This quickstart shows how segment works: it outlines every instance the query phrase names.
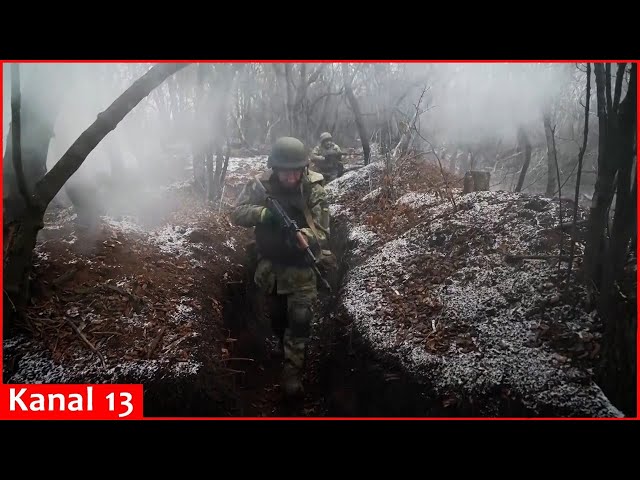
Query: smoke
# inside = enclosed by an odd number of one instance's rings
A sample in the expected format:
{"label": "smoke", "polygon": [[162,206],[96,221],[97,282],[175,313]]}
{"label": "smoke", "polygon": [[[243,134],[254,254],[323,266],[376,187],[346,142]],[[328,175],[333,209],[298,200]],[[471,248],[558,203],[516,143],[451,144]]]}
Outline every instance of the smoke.
{"label": "smoke", "polygon": [[[203,126],[202,115],[217,109],[213,102],[222,103],[225,98],[217,93],[215,83],[206,75],[213,71],[213,65],[208,65],[202,81],[205,85],[205,97],[197,89],[196,65],[190,65],[165,81],[138,104],[127,115],[93,150],[63,188],[56,200],[65,204],[84,204],[85,215],[95,217],[100,214],[119,214],[150,218],[160,218],[171,206],[165,200],[162,189],[172,183],[189,179],[191,164],[192,148],[200,148],[217,136],[219,124],[212,122]],[[51,119],[51,136],[46,157],[46,166],[49,171],[76,140],[117,97],[150,68],[151,64],[84,63],[48,63],[44,64],[20,64],[22,102],[21,107],[23,122],[28,109],[32,118]],[[6,152],[11,114],[11,79],[10,66],[4,63],[3,80],[3,145]],[[30,139],[22,136],[22,150],[29,149]],[[196,109],[196,105],[205,102],[204,108]],[[200,94],[200,103],[196,97]]]}
{"label": "smoke", "polygon": [[573,64],[501,63],[482,64],[478,63],[458,64],[435,64],[431,69],[431,87],[427,105],[428,111],[421,116],[421,126],[432,135],[437,136],[440,141],[447,143],[475,143],[498,138],[507,144],[516,142],[518,128],[523,127],[531,136],[544,139],[542,117],[544,110],[553,104],[571,79]]}
{"label": "smoke", "polygon": [[[287,134],[289,127],[284,111],[286,90],[281,78],[275,83],[271,65],[206,64],[189,66],[168,79],[137,105],[112,132],[106,136],[69,181],[60,197],[75,189],[96,205],[96,211],[134,212],[138,215],[159,215],[169,207],[163,201],[160,186],[193,178],[192,157],[200,158],[203,151],[213,143],[218,145],[237,134],[234,116],[242,123],[244,132],[254,141],[266,138],[268,127],[274,125],[279,134]],[[515,143],[518,129],[523,126],[533,142],[544,142],[542,112],[568,91],[576,68],[572,64],[506,63],[394,63],[350,66],[359,72],[353,85],[371,135],[387,120],[410,120],[423,89],[427,87],[421,106],[425,111],[419,119],[422,135],[435,144],[451,143],[461,145],[500,140],[505,144]],[[51,119],[52,136],[46,157],[46,165],[49,170],[80,135],[113,101],[150,68],[151,64],[111,63],[61,64],[22,64],[21,68],[23,105],[43,119]],[[339,92],[342,86],[341,64],[326,66],[321,82],[311,84],[307,106],[315,105],[309,116],[311,129],[317,129],[324,102],[313,103],[313,99],[327,92]],[[324,126],[338,125],[335,134],[352,142],[353,136],[346,137],[340,130],[349,126],[352,117],[342,97],[330,96]],[[7,138],[11,114],[9,65],[5,63],[3,87],[3,135]],[[23,136],[23,148],[28,148],[32,140]],[[340,104],[344,117],[337,123]]]}

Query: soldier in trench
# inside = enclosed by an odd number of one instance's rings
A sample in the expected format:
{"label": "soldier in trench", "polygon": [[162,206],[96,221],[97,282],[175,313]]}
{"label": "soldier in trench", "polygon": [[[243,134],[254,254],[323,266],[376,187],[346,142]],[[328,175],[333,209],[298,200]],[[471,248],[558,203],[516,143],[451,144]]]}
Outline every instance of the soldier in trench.
{"label": "soldier in trench", "polygon": [[324,183],[329,182],[341,176],[344,172],[344,165],[342,159],[343,152],[340,148],[333,140],[332,136],[329,132],[325,132],[320,135],[320,142],[313,150],[310,157],[313,163],[313,169],[323,175],[325,179]]}
{"label": "soldier in trench", "polygon": [[255,232],[254,257],[250,262],[256,297],[253,301],[257,307],[254,320],[263,333],[272,329],[278,337],[284,358],[281,383],[285,397],[298,397],[304,395],[303,376],[311,325],[315,316],[318,280],[314,271],[307,263],[304,253],[283,228],[278,215],[267,207],[265,196],[258,185],[258,180],[270,195],[278,201],[286,212],[297,224],[318,261],[319,269],[326,271],[335,271],[335,258],[329,248],[330,220],[327,196],[322,184],[324,177],[320,174],[309,170],[309,155],[302,142],[294,137],[282,137],[277,140],[273,146],[267,165],[272,171],[268,171],[251,180],[245,185],[236,202],[231,218],[234,224],[249,228],[253,227]]}

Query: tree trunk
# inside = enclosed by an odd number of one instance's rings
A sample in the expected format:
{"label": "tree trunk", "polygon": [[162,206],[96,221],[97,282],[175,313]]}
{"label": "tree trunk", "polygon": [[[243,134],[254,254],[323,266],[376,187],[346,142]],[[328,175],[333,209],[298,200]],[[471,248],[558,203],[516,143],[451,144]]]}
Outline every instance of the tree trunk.
{"label": "tree trunk", "polygon": [[[602,381],[603,389],[613,402],[628,415],[635,415],[636,407],[636,356],[637,320],[635,303],[624,299],[635,295],[635,291],[629,292],[629,285],[624,283],[625,277],[625,264],[629,257],[629,245],[632,234],[633,218],[636,212],[636,181],[631,185],[631,173],[633,169],[635,134],[637,126],[636,111],[636,64],[631,67],[629,90],[618,111],[610,97],[610,87],[605,89],[608,112],[606,120],[609,135],[607,149],[610,154],[608,161],[617,179],[615,211],[608,244],[599,260],[603,267],[603,275],[600,288],[599,311],[605,323],[603,338],[603,358]],[[610,81],[608,73],[604,78],[606,83]]]}
{"label": "tree trunk", "polygon": [[631,237],[632,212],[636,203],[636,199],[631,190],[631,175],[633,170],[635,137],[637,124],[636,109],[636,64],[631,69],[631,77],[629,85],[629,92],[620,106],[619,112],[617,112],[619,132],[619,158],[618,167],[615,210],[611,236],[611,261],[607,262],[614,270],[613,280],[619,280],[622,269],[628,254],[628,248]]}
{"label": "tree trunk", "polygon": [[521,145],[520,149],[523,150],[524,159],[523,164],[515,191],[520,192],[522,188],[531,159],[532,147],[527,135],[523,128],[519,128],[519,142]]}
{"label": "tree trunk", "polygon": [[291,77],[292,75],[292,69],[291,64],[287,63],[284,67],[285,73],[284,77],[286,97],[285,98],[285,109],[287,113],[287,118],[289,129],[288,135],[294,135],[295,129],[295,124],[293,112],[293,88],[292,83],[293,81]]}
{"label": "tree trunk", "polygon": [[[637,126],[636,111],[636,65],[632,64],[628,91],[624,101],[619,102],[624,64],[619,65],[614,95],[611,94],[611,83],[610,67],[597,62],[594,66],[596,83],[599,130],[598,159],[598,172],[589,220],[589,231],[585,253],[585,273],[591,291],[598,294],[598,311],[604,323],[602,351],[601,387],[610,400],[628,415],[636,415],[636,338],[637,320],[635,303],[629,300],[630,296],[635,298],[634,282],[627,273],[626,280],[624,267],[628,258],[635,208],[636,182],[631,188],[631,173],[633,169],[635,136]],[[613,223],[610,229],[610,212],[615,191],[616,199]]]}
{"label": "tree trunk", "polygon": [[359,105],[352,88],[351,81],[348,72],[348,64],[342,64],[342,70],[346,97],[354,114],[356,126],[360,137],[363,148],[364,162],[365,166],[369,164],[370,153],[369,136],[366,130]]}
{"label": "tree trunk", "polygon": [[364,163],[367,166],[370,162],[370,147],[368,135],[357,100],[352,90],[351,86],[346,86],[345,89],[346,94],[354,115],[357,128],[361,141],[363,149]]}
{"label": "tree trunk", "polygon": [[605,91],[605,76],[603,64],[595,63],[594,68],[596,83],[598,120],[599,120],[598,170],[589,217],[590,221],[588,239],[585,251],[585,271],[590,287],[600,288],[602,273],[602,253],[604,233],[608,222],[608,215],[614,192],[614,181],[616,172],[615,155],[616,132],[610,128],[610,123],[606,108]]}
{"label": "tree trunk", "polygon": [[[211,156],[216,155],[216,161],[214,177],[214,188],[209,199],[214,202],[221,198],[222,189],[224,160],[223,147],[227,133],[226,128],[229,115],[229,105],[227,102],[233,87],[234,79],[234,73],[230,69],[224,68],[219,70],[219,94],[217,98],[216,104],[211,107],[214,111],[215,139],[211,145]],[[243,142],[246,146],[250,146],[246,141],[239,123],[236,117],[236,124],[240,130],[240,134],[243,138]]]}
{"label": "tree trunk", "polygon": [[24,209],[20,219],[13,222],[4,230],[4,238],[3,287],[8,297],[4,303],[4,312],[5,327],[9,327],[13,324],[16,317],[27,304],[30,298],[30,287],[29,278],[33,261],[33,252],[36,244],[38,232],[43,228],[44,211],[37,208]]}
{"label": "tree trunk", "polygon": [[228,147],[227,150],[222,167],[222,171],[221,171],[219,183],[221,190],[219,195],[220,201],[222,201],[223,195],[222,195],[227,172],[230,155],[230,150]]}
{"label": "tree trunk", "polygon": [[[29,277],[31,272],[33,251],[36,244],[38,231],[43,228],[43,219],[47,206],[68,180],[78,169],[89,154],[100,142],[136,105],[169,76],[188,65],[189,64],[163,64],[155,66],[132,85],[103,112],[98,115],[96,121],[84,131],[55,165],[36,185],[31,198],[33,207],[26,210],[5,227],[4,232],[5,249],[4,266],[4,287],[10,299],[18,312],[25,306],[29,298]],[[5,319],[11,324],[14,317],[10,316]]]}
{"label": "tree trunk", "polygon": [[546,197],[553,197],[556,189],[556,179],[557,175],[555,165],[556,152],[555,147],[555,143],[553,140],[553,136],[550,115],[549,113],[545,113],[543,117],[543,121],[547,146],[547,176]]}
{"label": "tree trunk", "polygon": [[321,114],[315,132],[314,139],[319,137],[322,132],[327,130],[324,127],[327,122],[326,118],[329,104],[331,100],[331,96],[327,95],[324,99]]}
{"label": "tree trunk", "polygon": [[[213,158],[215,154],[213,149],[211,145],[209,144],[206,149],[204,154],[205,160],[206,182],[206,199],[211,202],[214,198],[217,187],[216,182],[214,177],[213,162]],[[216,167],[216,174],[218,169]]]}
{"label": "tree trunk", "polygon": [[[22,97],[20,134],[21,140],[21,162],[28,192],[34,192],[37,181],[45,175],[47,170],[46,163],[50,142],[52,138],[55,114],[44,116],[30,105],[31,101],[28,91]],[[6,224],[20,218],[25,211],[26,203],[18,188],[17,178],[13,164],[13,129],[10,124],[5,154],[3,160],[3,179],[4,223]]]}
{"label": "tree trunk", "polygon": [[[222,172],[224,161],[224,156],[221,143],[222,142],[218,142],[215,153],[216,160],[215,171],[214,186],[214,190],[210,199],[212,202],[220,198],[222,186],[221,182],[222,178]],[[212,152],[213,157],[214,152]]]}
{"label": "tree trunk", "polygon": [[200,146],[199,149],[193,156],[194,187],[198,192],[203,194],[206,199],[206,157],[205,150]]}

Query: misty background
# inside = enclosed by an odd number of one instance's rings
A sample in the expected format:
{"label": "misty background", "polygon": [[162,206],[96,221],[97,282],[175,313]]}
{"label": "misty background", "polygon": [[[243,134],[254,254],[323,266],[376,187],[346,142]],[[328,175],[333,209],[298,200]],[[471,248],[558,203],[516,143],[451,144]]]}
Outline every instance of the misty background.
{"label": "misty background", "polygon": [[[363,148],[352,102],[345,93],[347,86],[352,91],[374,160],[391,152],[413,120],[420,135],[412,135],[407,148],[428,150],[426,140],[438,150],[445,167],[461,176],[469,169],[492,171],[491,188],[513,190],[523,166],[520,134],[524,133],[533,150],[521,191],[556,195],[555,163],[549,162],[549,136],[542,119],[546,114],[553,129],[561,180],[565,188],[573,190],[578,151],[583,139],[585,77],[584,66],[571,63],[446,63],[278,64],[258,63],[236,64],[192,64],[170,77],[146,97],[95,148],[56,199],[67,204],[70,189],[75,189],[79,199],[89,198],[101,212],[112,204],[130,208],[160,197],[150,195],[158,186],[181,180],[192,180],[210,202],[220,197],[225,157],[241,151],[265,155],[276,136],[298,135],[311,149],[322,131],[330,131],[342,148]],[[20,65],[23,121],[28,112],[39,117],[43,128],[51,128],[45,167],[49,170],[83,131],[152,64],[116,63],[32,63]],[[583,193],[587,199],[592,194],[596,167],[597,128],[591,127],[583,171]],[[9,63],[3,65],[3,158],[7,145],[11,115]],[[43,171],[25,166],[28,183],[37,181]],[[31,138],[27,129],[22,131],[22,147],[29,150]]]}
{"label": "misty background", "polygon": [[[549,242],[558,242],[558,253],[539,260],[558,259],[558,279],[569,286],[580,262],[580,281],[586,285],[589,310],[596,306],[603,321],[603,389],[635,408],[637,323],[635,319],[637,228],[636,134],[637,130],[636,63],[522,63],[244,63],[162,64],[104,63],[20,64],[20,168],[14,170],[11,115],[12,64],[3,64],[3,198],[5,261],[4,268],[5,318],[25,307],[30,299],[31,272],[37,240],[73,220],[73,244],[85,250],[103,241],[97,226],[128,216],[152,234],[177,211],[189,221],[192,213],[208,224],[226,224],[226,218],[212,218],[228,207],[241,184],[225,183],[227,170],[250,163],[241,173],[255,173],[254,166],[262,167],[275,139],[287,135],[298,137],[310,148],[316,145],[322,132],[329,131],[352,163],[384,162],[379,177],[381,188],[412,177],[402,170],[429,163],[449,171],[465,188],[488,175],[464,175],[475,170],[490,173],[489,189],[544,195],[558,200],[558,226],[553,226]],[[188,231],[182,228],[162,236],[172,243]],[[449,176],[440,171],[447,194]],[[579,213],[574,197],[587,208]],[[567,276],[559,267],[567,260]],[[448,195],[456,214],[454,195]],[[224,242],[232,235],[223,230]]]}

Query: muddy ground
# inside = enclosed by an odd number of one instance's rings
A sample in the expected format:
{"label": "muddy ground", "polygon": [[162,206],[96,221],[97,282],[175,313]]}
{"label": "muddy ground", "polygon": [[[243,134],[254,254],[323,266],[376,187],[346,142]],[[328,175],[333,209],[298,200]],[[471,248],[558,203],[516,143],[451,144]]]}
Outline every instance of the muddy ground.
{"label": "muddy ground", "polygon": [[[560,297],[556,263],[514,259],[513,264],[504,263],[505,255],[553,255],[561,235],[555,230],[558,208],[549,199],[495,192],[483,192],[462,196],[460,178],[442,174],[432,161],[414,157],[391,175],[378,163],[349,173],[328,187],[332,200],[334,248],[340,259],[340,290],[320,297],[309,353],[305,400],[292,406],[282,402],[278,381],[282,361],[275,348],[261,349],[245,326],[250,304],[245,295],[245,250],[251,232],[229,224],[228,211],[245,180],[265,167],[266,156],[232,157],[222,204],[208,207],[187,177],[151,192],[135,204],[120,201],[92,230],[80,222],[72,207],[51,207],[36,250],[33,302],[23,323],[4,340],[4,382],[11,383],[139,382],[145,384],[145,416],[423,416],[498,415],[620,416],[592,382],[592,372],[599,358],[600,323],[581,304],[582,292],[578,289]],[[562,379],[560,389],[548,388],[554,376]],[[572,407],[564,398],[582,398]]]}
{"label": "muddy ground", "polygon": [[279,379],[281,360],[275,353],[255,350],[256,339],[244,328],[247,303],[243,290],[245,250],[251,231],[232,226],[227,215],[245,180],[265,167],[265,155],[231,158],[222,204],[207,206],[188,178],[146,193],[143,202],[115,202],[93,229],[81,221],[72,206],[51,205],[37,244],[33,277],[33,298],[23,321],[3,341],[3,378],[6,383],[114,383],[137,382],[145,384],[145,416],[322,416],[324,397],[316,386],[314,352],[310,353],[307,398],[297,405],[284,405],[280,400]]}

